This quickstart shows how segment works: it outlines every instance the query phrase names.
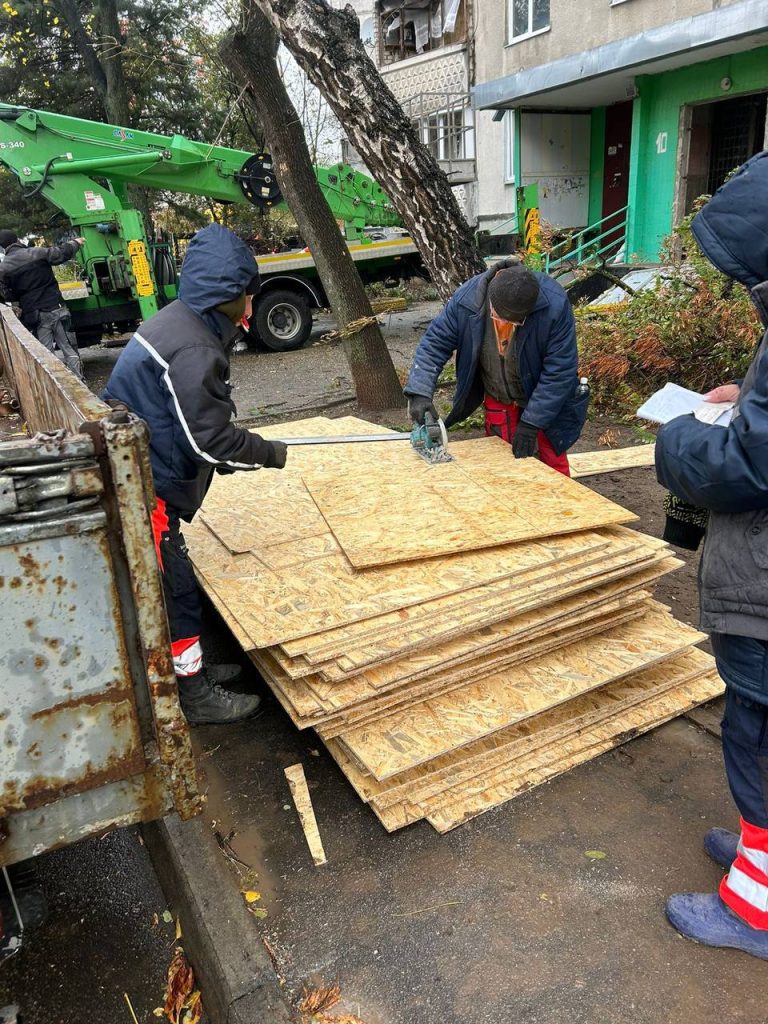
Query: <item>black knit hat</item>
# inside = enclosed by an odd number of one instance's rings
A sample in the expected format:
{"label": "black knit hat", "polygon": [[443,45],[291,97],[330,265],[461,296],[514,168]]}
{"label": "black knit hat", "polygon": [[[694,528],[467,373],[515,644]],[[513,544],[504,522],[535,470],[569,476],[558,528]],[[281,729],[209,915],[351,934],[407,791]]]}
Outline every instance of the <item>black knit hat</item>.
{"label": "black knit hat", "polygon": [[0,231],[0,248],[5,249],[18,242],[18,237],[12,230],[4,229]]}
{"label": "black knit hat", "polygon": [[539,284],[535,275],[522,264],[521,265],[500,269],[493,277],[488,288],[488,299],[498,317],[505,320],[517,323],[523,322],[533,309],[537,301],[539,293]]}

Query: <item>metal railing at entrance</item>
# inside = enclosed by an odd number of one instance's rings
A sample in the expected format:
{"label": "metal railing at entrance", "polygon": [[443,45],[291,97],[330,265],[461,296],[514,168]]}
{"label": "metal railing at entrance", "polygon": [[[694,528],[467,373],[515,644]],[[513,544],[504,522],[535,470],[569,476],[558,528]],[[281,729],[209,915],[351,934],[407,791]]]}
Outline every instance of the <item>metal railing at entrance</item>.
{"label": "metal railing at entrance", "polygon": [[565,267],[576,268],[588,263],[605,263],[626,258],[626,247],[628,216],[629,206],[625,206],[576,233],[570,235],[554,246],[544,257],[544,270],[548,273]]}

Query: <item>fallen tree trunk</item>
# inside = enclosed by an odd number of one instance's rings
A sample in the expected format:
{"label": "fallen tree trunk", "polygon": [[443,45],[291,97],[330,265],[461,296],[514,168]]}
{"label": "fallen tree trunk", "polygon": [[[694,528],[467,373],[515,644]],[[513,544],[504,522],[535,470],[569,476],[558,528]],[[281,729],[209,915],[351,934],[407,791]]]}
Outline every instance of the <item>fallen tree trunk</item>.
{"label": "fallen tree trunk", "polygon": [[325,97],[344,130],[379,184],[385,189],[411,235],[441,297],[446,300],[461,283],[486,268],[445,174],[419,138],[416,130],[365,51],[359,35],[359,23],[351,6],[340,11],[331,8],[324,0],[251,0],[251,5],[268,17],[299,65]]}
{"label": "fallen tree trunk", "polygon": [[[271,24],[258,9],[246,7],[243,28],[228,33],[219,46],[222,57],[247,87],[245,95],[253,106],[265,135],[282,193],[312,254],[332,310],[336,318],[360,405],[371,410],[391,409],[403,405],[402,389],[378,323],[373,316],[370,302],[341,232],[317,182],[300,119],[282,81],[276,61],[278,37]],[[350,324],[370,320],[354,333],[345,334]]]}

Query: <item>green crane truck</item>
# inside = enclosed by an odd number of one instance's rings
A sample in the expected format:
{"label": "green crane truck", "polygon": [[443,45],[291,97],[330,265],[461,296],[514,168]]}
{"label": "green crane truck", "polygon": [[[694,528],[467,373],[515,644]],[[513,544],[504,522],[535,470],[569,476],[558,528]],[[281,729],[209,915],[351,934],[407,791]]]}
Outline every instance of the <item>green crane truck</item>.
{"label": "green crane truck", "polygon": [[[129,331],[176,296],[177,265],[169,244],[148,242],[141,216],[129,199],[128,185],[203,196],[225,203],[250,203],[263,210],[281,205],[282,199],[270,157],[189,140],[181,135],[166,136],[0,103],[0,162],[13,172],[27,195],[41,194],[67,217],[76,234],[87,240],[77,257],[82,281],[64,292],[80,345],[98,342],[105,330]],[[415,244],[406,236],[369,240],[365,227],[396,228],[402,223],[388,198],[376,181],[341,162],[329,168],[315,167],[318,183],[337,220],[343,224],[350,250],[365,281],[405,276],[421,268]],[[254,310],[254,325],[263,343],[274,350],[298,349],[306,340],[312,327],[312,310],[328,304],[311,255],[304,251],[258,257],[264,287]]]}

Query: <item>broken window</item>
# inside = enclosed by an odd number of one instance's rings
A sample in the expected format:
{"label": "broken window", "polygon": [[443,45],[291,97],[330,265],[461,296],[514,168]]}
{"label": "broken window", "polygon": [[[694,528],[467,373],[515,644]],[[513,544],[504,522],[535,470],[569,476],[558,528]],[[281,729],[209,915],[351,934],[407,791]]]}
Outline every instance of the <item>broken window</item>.
{"label": "broken window", "polygon": [[546,29],[550,27],[550,0],[508,0],[508,41],[515,41]]}
{"label": "broken window", "polygon": [[422,140],[435,158],[440,161],[451,162],[474,158],[474,143],[472,109],[467,107],[434,112],[415,120],[414,124]]}
{"label": "broken window", "polygon": [[377,15],[379,20],[381,47],[381,64],[388,64],[466,40],[466,27],[465,0],[377,0]]}

